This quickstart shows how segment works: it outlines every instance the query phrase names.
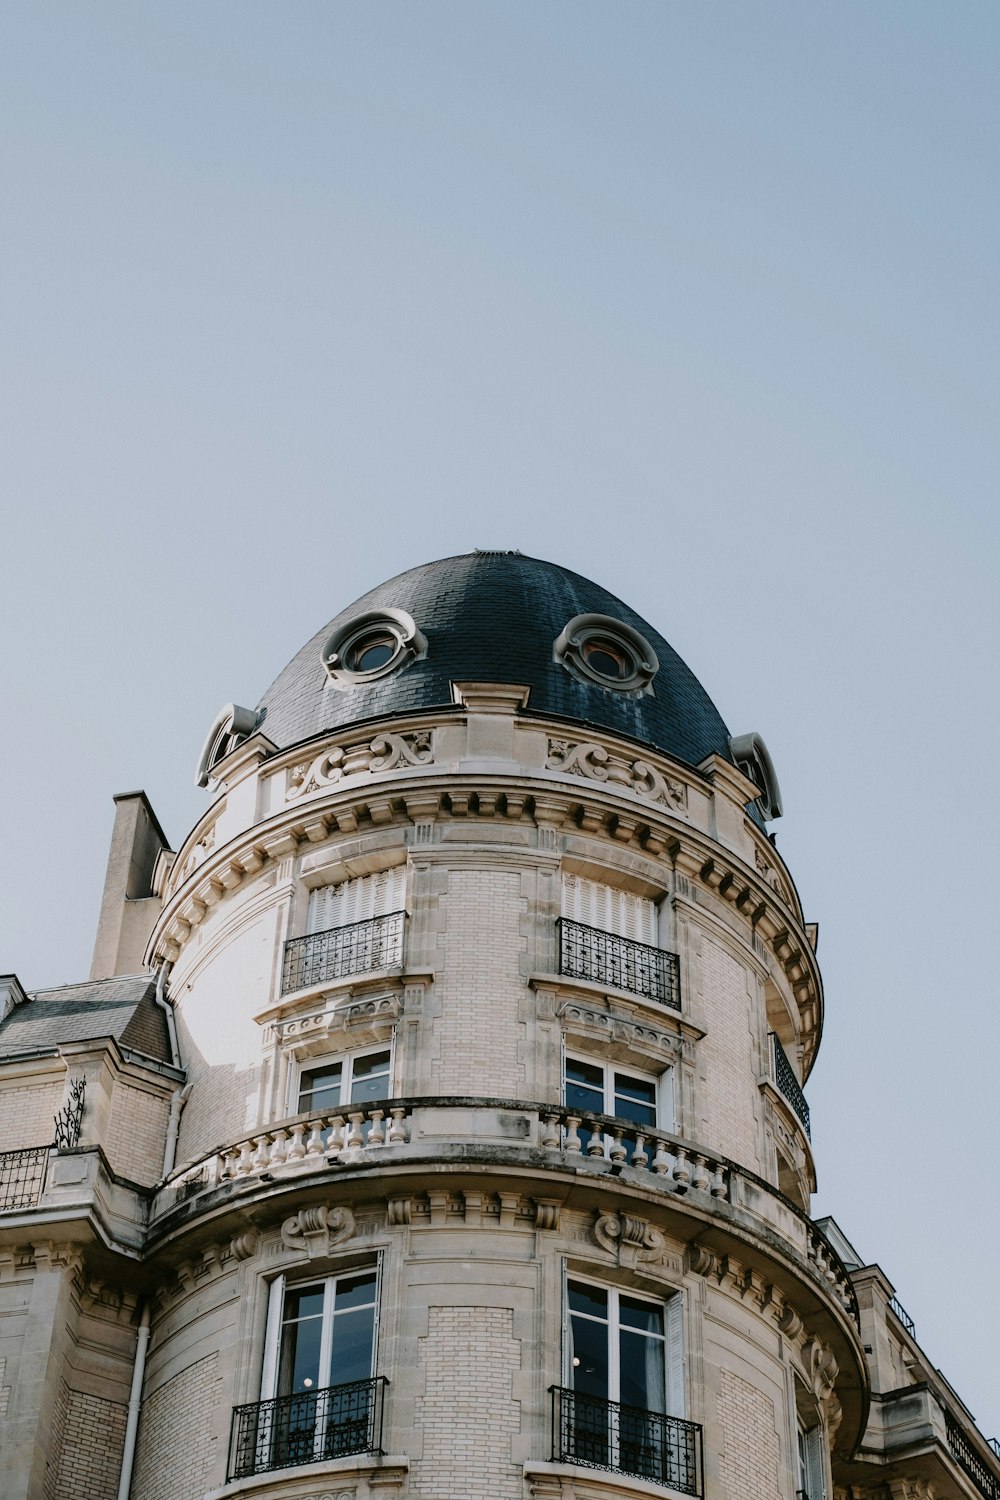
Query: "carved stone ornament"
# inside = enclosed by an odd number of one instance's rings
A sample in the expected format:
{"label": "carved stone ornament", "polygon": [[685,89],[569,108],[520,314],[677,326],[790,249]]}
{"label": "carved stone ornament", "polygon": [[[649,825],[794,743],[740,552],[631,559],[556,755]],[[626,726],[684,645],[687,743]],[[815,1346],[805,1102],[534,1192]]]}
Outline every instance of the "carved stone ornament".
{"label": "carved stone ornament", "polygon": [[355,1216],[349,1208],[341,1207],[330,1210],[323,1204],[303,1209],[282,1223],[281,1236],[283,1244],[290,1249],[305,1250],[310,1260],[327,1255],[333,1246],[352,1237],[356,1228]]}
{"label": "carved stone ornament", "polygon": [[434,760],[430,729],[406,734],[382,733],[373,739],[346,746],[337,746],[323,751],[312,760],[292,767],[288,774],[286,801],[292,802],[336,784],[346,777],[364,773],[375,774],[405,765],[418,766],[430,764]]}
{"label": "carved stone ornament", "polygon": [[593,1228],[593,1238],[601,1248],[617,1257],[620,1266],[634,1266],[641,1261],[653,1261],[661,1258],[666,1248],[664,1236],[641,1217],[619,1213],[600,1214]]}
{"label": "carved stone ornament", "polygon": [[632,759],[625,755],[617,754],[595,741],[574,742],[566,739],[549,738],[546,767],[613,786],[620,786],[651,802],[663,805],[673,810],[683,810],[687,804],[687,789],[683,782],[671,778],[644,759]]}

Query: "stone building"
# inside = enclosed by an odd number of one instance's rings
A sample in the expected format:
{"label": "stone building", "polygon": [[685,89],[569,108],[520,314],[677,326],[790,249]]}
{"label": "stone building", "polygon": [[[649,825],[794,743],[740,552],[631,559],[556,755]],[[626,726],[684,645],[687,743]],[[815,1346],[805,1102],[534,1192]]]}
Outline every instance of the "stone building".
{"label": "stone building", "polygon": [[767,829],[782,809],[774,769],[758,734],[732,736],[705,691],[657,631],[597,584],[518,553],[479,553],[421,566],[379,587],[334,618],[287,666],[254,710],[228,704],[211,728],[198,767],[207,810],[174,853],[142,792],[119,797],[90,980],[30,994],[10,975],[0,989],[0,1439],[4,1500],[393,1500],[601,1500],[669,1495],[729,1500],[1000,1500],[1000,1461],[959,1398],[927,1361],[883,1271],[862,1263],[838,1225],[809,1217],[815,1172],[804,1088],[821,1039],[824,1001],[812,927]]}

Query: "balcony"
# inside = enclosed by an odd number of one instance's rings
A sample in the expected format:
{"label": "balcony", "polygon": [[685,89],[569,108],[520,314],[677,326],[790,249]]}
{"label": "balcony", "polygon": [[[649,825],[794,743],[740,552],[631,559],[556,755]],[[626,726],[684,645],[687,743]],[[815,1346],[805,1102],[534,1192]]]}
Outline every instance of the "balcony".
{"label": "balcony", "polygon": [[[945,1417],[948,1447],[952,1457],[967,1475],[986,1500],[1000,1500],[1000,1481],[982,1456],[978,1453],[959,1423],[946,1410]],[[993,1439],[986,1444],[995,1452]]]}
{"label": "balcony", "polygon": [[700,1425],[678,1418],[579,1393],[563,1387],[552,1387],[552,1462],[569,1463],[640,1477],[694,1497],[703,1496],[702,1429]]}
{"label": "balcony", "polygon": [[779,1091],[790,1106],[803,1127],[807,1136],[811,1139],[810,1114],[808,1105],[790,1062],[776,1034],[771,1031],[770,1036],[772,1047],[772,1063],[775,1083]]}
{"label": "balcony", "polygon": [[675,1010],[681,1010],[678,955],[561,917],[558,921],[560,953],[560,975],[581,979],[638,995]]}
{"label": "balcony", "polygon": [[360,1454],[381,1454],[385,1376],[308,1391],[236,1407],[233,1412],[227,1478],[227,1483],[275,1470]]}
{"label": "balcony", "polygon": [[317,984],[371,971],[397,967],[402,964],[402,944],[405,912],[397,912],[288,940],[284,949],[281,991],[283,995]]}
{"label": "balcony", "polygon": [[46,1164],[51,1148],[47,1146],[4,1152],[0,1153],[0,1212],[12,1212],[36,1207],[41,1199],[44,1184]]}

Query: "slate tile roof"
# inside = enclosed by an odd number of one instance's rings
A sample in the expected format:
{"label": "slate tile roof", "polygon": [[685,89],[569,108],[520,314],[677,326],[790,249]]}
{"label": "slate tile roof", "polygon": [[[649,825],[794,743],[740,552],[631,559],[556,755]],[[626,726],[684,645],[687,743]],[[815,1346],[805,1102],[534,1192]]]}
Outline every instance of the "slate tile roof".
{"label": "slate tile roof", "polygon": [[[560,566],[516,553],[476,552],[421,565],[381,584],[339,614],[301,649],[264,695],[258,708],[260,730],[282,749],[340,726],[452,705],[451,681],[490,681],[526,684],[531,690],[527,713],[563,717],[622,735],[694,766],[712,752],[731,760],[728,729],[702,685],[660,633],[606,589]],[[553,658],[554,641],[571,618],[584,613],[602,613],[634,627],[653,645],[660,663],[651,695],[633,698],[599,685],[579,681]],[[348,690],[329,687],[320,652],[335,627],[379,606],[407,610],[428,639],[428,655],[394,675]]]}
{"label": "slate tile roof", "polygon": [[171,1057],[165,1015],[155,1002],[155,981],[149,974],[92,981],[34,992],[0,1023],[0,1059],[14,1052],[57,1046],[66,1043],[113,1037],[119,1044],[169,1064]]}

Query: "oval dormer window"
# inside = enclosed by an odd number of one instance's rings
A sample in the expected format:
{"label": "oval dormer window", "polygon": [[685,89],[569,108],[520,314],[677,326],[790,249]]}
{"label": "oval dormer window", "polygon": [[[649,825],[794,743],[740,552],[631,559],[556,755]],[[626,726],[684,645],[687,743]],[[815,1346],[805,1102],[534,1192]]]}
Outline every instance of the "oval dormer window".
{"label": "oval dormer window", "polygon": [[322,660],[332,686],[346,688],[364,685],[402,669],[405,665],[426,655],[427,641],[409,614],[401,610],[385,609],[369,612],[343,624],[330,636],[323,648]]}
{"label": "oval dormer window", "polygon": [[636,696],[652,692],[652,681],[660,666],[654,649],[637,630],[621,621],[597,614],[587,614],[572,618],[554,643],[554,657],[574,676],[581,680]]}

